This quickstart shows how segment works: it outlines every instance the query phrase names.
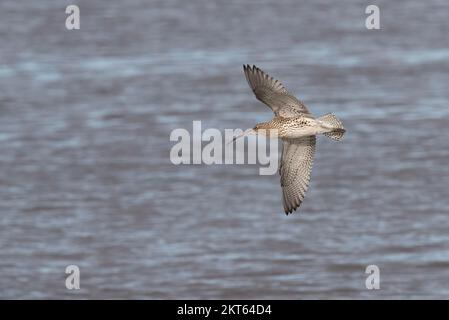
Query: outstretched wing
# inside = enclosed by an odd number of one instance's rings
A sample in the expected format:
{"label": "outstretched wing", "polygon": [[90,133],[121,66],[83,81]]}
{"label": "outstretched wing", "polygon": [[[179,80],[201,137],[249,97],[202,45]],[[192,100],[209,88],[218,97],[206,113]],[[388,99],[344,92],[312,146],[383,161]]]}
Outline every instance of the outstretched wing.
{"label": "outstretched wing", "polygon": [[283,149],[280,168],[281,184],[283,195],[283,201],[284,209],[286,214],[291,213],[300,206],[304,198],[309,185],[311,171],[314,157],[316,140],[316,136],[310,136],[298,139],[283,139]]}
{"label": "outstretched wing", "polygon": [[310,115],[310,113],[303,103],[287,91],[280,81],[277,80],[267,74],[257,67],[255,66],[243,65],[244,72],[249,85],[253,91],[257,99],[264,103],[272,109],[276,116],[289,117],[294,117],[300,115]]}

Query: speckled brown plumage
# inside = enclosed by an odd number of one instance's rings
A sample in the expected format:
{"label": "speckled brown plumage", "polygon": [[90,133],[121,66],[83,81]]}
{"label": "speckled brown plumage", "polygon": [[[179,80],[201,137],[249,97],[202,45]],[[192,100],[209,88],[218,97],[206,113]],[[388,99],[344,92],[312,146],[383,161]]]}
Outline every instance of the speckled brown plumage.
{"label": "speckled brown plumage", "polygon": [[253,128],[253,133],[275,136],[283,140],[283,148],[279,171],[281,178],[282,195],[285,214],[293,213],[301,204],[308,189],[315,150],[316,134],[323,134],[334,140],[340,140],[345,132],[343,125],[335,115],[327,114],[319,118],[314,117],[303,103],[288,92],[281,82],[270,76],[255,66],[244,65],[244,72],[249,85],[254,93],[256,98],[271,108],[275,115],[271,121],[258,124]]}

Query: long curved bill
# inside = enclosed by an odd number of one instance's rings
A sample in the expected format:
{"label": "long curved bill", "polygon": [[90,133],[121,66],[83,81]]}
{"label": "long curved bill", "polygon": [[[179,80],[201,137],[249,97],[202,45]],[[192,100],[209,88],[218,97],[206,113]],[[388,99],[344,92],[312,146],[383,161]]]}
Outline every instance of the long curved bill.
{"label": "long curved bill", "polygon": [[241,134],[233,138],[233,140],[228,142],[227,145],[234,142],[235,141],[240,138],[245,137],[243,136],[255,135],[257,134],[256,131],[251,128],[246,130]]}

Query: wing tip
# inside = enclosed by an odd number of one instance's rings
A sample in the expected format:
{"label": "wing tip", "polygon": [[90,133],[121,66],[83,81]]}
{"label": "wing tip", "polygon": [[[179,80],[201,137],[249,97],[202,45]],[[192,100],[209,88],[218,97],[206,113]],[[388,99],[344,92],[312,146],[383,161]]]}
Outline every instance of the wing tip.
{"label": "wing tip", "polygon": [[284,209],[284,211],[286,215],[287,216],[292,214],[300,207],[298,206],[294,207],[292,207],[288,209]]}
{"label": "wing tip", "polygon": [[296,203],[284,203],[284,211],[287,216],[290,214],[293,214],[300,206],[301,202],[297,203],[297,201],[294,202]]}
{"label": "wing tip", "polygon": [[249,70],[254,71],[259,70],[261,69],[256,66],[257,65],[252,64],[254,65],[247,64],[243,64],[244,71],[245,70]]}
{"label": "wing tip", "polygon": [[295,199],[294,202],[290,203],[285,202],[285,194],[283,194],[284,210],[285,214],[288,216],[289,214],[293,214],[298,209],[299,209],[303,201],[299,198]]}

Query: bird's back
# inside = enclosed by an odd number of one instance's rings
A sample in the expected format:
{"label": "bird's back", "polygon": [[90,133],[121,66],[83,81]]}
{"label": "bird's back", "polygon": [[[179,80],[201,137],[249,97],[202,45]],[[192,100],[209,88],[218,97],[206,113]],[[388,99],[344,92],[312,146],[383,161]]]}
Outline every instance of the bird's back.
{"label": "bird's back", "polygon": [[308,116],[301,116],[289,118],[279,117],[274,117],[271,122],[273,127],[279,130],[279,137],[284,138],[297,138],[317,134],[317,124],[316,120]]}

